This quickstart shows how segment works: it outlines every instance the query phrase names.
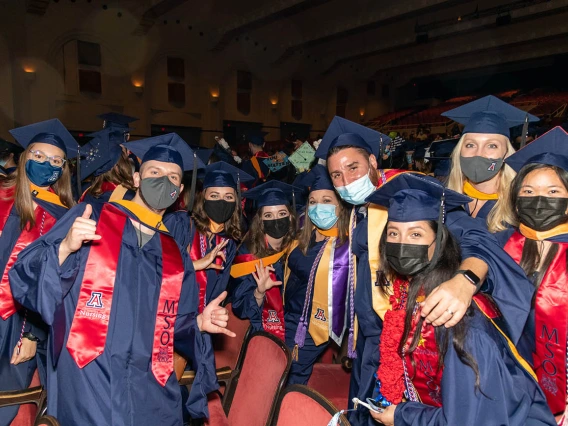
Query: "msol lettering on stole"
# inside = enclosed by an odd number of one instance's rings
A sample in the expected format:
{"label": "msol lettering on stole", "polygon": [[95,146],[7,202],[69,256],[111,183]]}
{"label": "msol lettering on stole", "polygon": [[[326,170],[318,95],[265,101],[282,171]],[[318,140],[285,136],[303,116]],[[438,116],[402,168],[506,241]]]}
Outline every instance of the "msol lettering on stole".
{"label": "msol lettering on stole", "polygon": [[[419,360],[417,367],[425,375],[427,379],[426,384],[428,389],[428,393],[431,399],[437,403],[441,404],[441,391],[440,387],[436,382],[435,373],[430,361]],[[419,352],[419,348],[415,351]]]}
{"label": "msol lettering on stole", "polygon": [[552,345],[558,345],[558,333],[556,328],[553,328],[550,334],[545,324],[543,324],[540,339],[542,340],[546,340],[544,358],[541,365],[543,372],[550,377],[543,376],[541,380],[540,384],[544,389],[553,394],[556,395],[558,391],[558,387],[554,379],[557,374],[557,369],[554,363],[554,353],[552,349]]}
{"label": "msol lettering on stole", "polygon": [[172,358],[168,349],[168,345],[173,338],[172,334],[172,330],[177,314],[177,302],[173,300],[166,300],[163,307],[162,313],[163,317],[162,332],[160,336],[160,343],[162,346],[159,350],[157,360],[161,363],[168,363],[172,361]]}

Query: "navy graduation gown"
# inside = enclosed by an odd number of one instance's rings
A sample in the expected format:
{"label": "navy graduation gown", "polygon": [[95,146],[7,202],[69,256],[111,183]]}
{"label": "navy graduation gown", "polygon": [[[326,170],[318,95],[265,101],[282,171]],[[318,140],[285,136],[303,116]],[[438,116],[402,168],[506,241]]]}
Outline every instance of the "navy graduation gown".
{"label": "navy graduation gown", "polygon": [[[254,290],[258,287],[251,273],[244,276],[236,278],[231,277],[229,284],[230,291],[229,298],[232,305],[232,310],[237,317],[250,320],[253,331],[258,331],[263,330],[262,317],[263,305],[258,305],[254,296]],[[283,282],[284,276],[283,259],[279,259],[276,263],[272,264],[277,280]],[[238,255],[250,254],[249,250],[244,243],[238,248]]]}
{"label": "navy graduation gown", "polygon": [[522,425],[533,426],[556,425],[555,420],[547,405],[545,397],[535,380],[521,367],[510,351],[507,344],[498,331],[476,307],[471,318],[465,342],[465,348],[477,363],[479,371],[480,387],[475,390],[475,374],[469,366],[461,362],[452,344],[449,345],[444,361],[444,368],[441,381],[442,407],[435,407],[416,402],[403,402],[396,407],[394,422],[396,426],[431,426],[454,425],[468,426],[483,425]]}
{"label": "navy graduation gown", "polygon": [[[151,370],[151,359],[154,329],[162,275],[161,267],[162,247],[157,233],[140,249],[134,225],[126,221],[119,256],[107,336],[104,352],[81,370],[71,357],[65,345],[74,316],[90,247],[87,243],[78,251],[70,255],[63,265],[59,266],[58,255],[59,246],[76,218],[83,213],[86,204],[80,204],[69,211],[50,232],[23,251],[10,274],[13,297],[28,308],[39,312],[51,329],[50,348],[48,355],[48,413],[58,418],[62,424],[130,425],[149,424],[179,426],[182,422],[182,413],[180,388],[174,373],[170,376],[164,388],[157,382]],[[198,298],[192,264],[186,252],[180,249],[185,270],[174,334],[174,349],[189,360],[190,365],[196,370],[196,381],[193,385],[187,407],[195,418],[208,415],[205,394],[217,388],[210,336],[199,331],[196,321],[197,302]],[[93,205],[92,219],[96,221],[101,213],[102,205]],[[114,205],[132,217],[124,208]]]}
{"label": "navy graduation gown", "polygon": [[[10,364],[14,349],[20,338],[24,317],[25,309],[20,309],[6,320],[0,319],[0,391],[28,389],[37,366],[40,374],[40,380],[44,385],[46,376],[45,367],[47,328],[39,316],[33,312],[28,312],[26,316],[26,325],[24,331],[30,332],[40,339],[35,357],[28,361],[15,365]],[[13,205],[0,237],[0,268],[3,273],[16,243],[21,234],[20,217],[15,207]],[[35,203],[40,206],[51,216],[56,219],[61,218],[68,210],[62,206],[56,205],[40,199],[34,198]],[[19,406],[12,406],[0,408],[0,426],[9,425],[17,413]],[[37,222],[35,227],[42,226]]]}
{"label": "navy graduation gown", "polygon": [[[473,219],[475,219],[486,228],[487,228],[487,218],[490,212],[495,205],[497,201],[498,200],[487,200],[481,208],[477,213],[476,217]],[[471,214],[469,207],[469,204],[465,204],[465,208],[468,214]]]}
{"label": "navy graduation gown", "polygon": [[[288,266],[290,270],[290,275],[285,288],[284,301],[286,345],[293,351],[295,344],[294,340],[299,322],[301,318],[309,280],[310,272],[324,241],[316,242],[312,236],[312,240],[305,256],[298,246],[290,253],[288,260]],[[312,372],[314,364],[328,346],[329,342],[316,346],[309,332],[309,322],[304,345],[298,352],[298,361],[293,361],[291,367],[287,384],[307,384]],[[310,316],[311,304],[308,308],[308,319]],[[314,286],[309,300],[313,297]]]}
{"label": "navy graduation gown", "polygon": [[[259,175],[257,171],[253,165],[250,159],[243,162],[241,166],[242,170],[251,176],[255,178],[255,182],[249,186],[252,188],[264,182]],[[270,170],[264,162],[265,159],[269,158],[267,154],[263,153],[262,155],[265,155],[265,157],[259,156],[257,157],[260,169],[263,174],[265,179],[269,176]]]}
{"label": "navy graduation gown", "polygon": [[[234,240],[230,239],[225,249],[226,251],[226,260],[223,264],[224,269],[220,271],[212,269],[206,269],[207,282],[206,295],[206,301],[210,301],[219,296],[222,292],[226,290],[229,282],[231,266],[237,251],[237,247]],[[172,235],[184,251],[189,251],[197,230],[193,220],[186,211],[179,211],[168,214],[164,217],[164,223]],[[206,254],[211,252],[216,246],[216,239],[213,237],[210,242],[207,242]],[[223,232],[219,234],[226,238]]]}
{"label": "navy graduation gown", "polygon": [[[519,341],[528,318],[534,289],[522,270],[499,245],[496,240],[479,221],[472,218],[462,208],[447,212],[446,225],[460,244],[462,259],[473,257],[484,261],[488,266],[488,274],[481,290],[491,294],[502,313],[508,327],[507,332],[514,344]],[[371,286],[376,280],[370,276],[367,240],[367,217],[356,225],[353,238],[353,250],[357,257],[357,286],[355,294],[355,309],[358,317],[359,329],[357,344],[357,353],[358,359],[354,360],[350,391],[350,401],[355,396],[362,400],[370,396],[375,385],[374,375],[377,371],[379,360],[378,346],[382,329],[382,321],[373,310]],[[354,425],[373,424],[367,410],[359,410],[350,416],[350,420]]]}

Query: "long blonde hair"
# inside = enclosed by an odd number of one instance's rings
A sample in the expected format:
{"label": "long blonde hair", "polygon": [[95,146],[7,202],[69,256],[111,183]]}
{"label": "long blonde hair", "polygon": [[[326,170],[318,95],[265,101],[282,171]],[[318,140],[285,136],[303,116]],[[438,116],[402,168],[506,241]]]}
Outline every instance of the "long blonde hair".
{"label": "long blonde hair", "polygon": [[[7,189],[15,187],[14,204],[20,218],[20,226],[23,231],[25,229],[30,230],[35,226],[35,214],[33,204],[33,198],[30,189],[31,182],[27,176],[25,169],[28,153],[33,150],[34,145],[32,142],[20,156],[16,171],[7,177],[0,178],[0,187]],[[63,166],[63,171],[60,177],[51,187],[59,197],[62,204],[69,208],[73,207],[75,203],[72,196],[71,179],[71,173],[68,160]]]}
{"label": "long blonde hair", "polygon": [[[499,172],[498,188],[497,191],[499,197],[495,205],[491,210],[487,218],[487,224],[489,232],[494,233],[507,229],[507,224],[515,224],[515,214],[509,202],[509,195],[512,183],[517,173],[505,163]],[[461,169],[460,160],[461,149],[463,145],[465,133],[460,139],[451,156],[452,165],[447,185],[447,188],[463,194],[464,176]],[[505,159],[516,152],[507,137],[507,149]]]}

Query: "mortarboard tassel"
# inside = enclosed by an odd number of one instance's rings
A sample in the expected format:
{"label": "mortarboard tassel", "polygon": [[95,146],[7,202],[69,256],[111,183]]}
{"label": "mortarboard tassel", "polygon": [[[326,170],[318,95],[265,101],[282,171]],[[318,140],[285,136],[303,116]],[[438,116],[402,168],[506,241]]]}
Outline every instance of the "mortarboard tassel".
{"label": "mortarboard tassel", "polygon": [[76,171],[77,191],[77,196],[80,198],[82,195],[82,189],[81,180],[80,175],[81,177],[80,170],[80,158],[81,154],[78,146],[77,152]]}
{"label": "mortarboard tassel", "polygon": [[195,152],[193,153],[194,157],[191,182],[190,197],[188,209],[189,212],[192,212],[194,204],[195,198],[196,185],[197,177],[197,156]]}
{"label": "mortarboard tassel", "polygon": [[522,137],[521,141],[520,148],[522,148],[526,145],[526,141],[528,133],[529,119],[529,117],[528,112],[525,117],[525,120],[522,129]]}

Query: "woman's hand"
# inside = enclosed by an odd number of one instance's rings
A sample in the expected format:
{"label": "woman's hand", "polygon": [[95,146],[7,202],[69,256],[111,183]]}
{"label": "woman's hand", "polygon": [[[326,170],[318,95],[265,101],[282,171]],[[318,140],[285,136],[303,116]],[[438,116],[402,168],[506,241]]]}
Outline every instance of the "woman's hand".
{"label": "woman's hand", "polygon": [[223,251],[229,241],[228,239],[225,239],[202,258],[197,260],[193,261],[193,266],[196,271],[208,269],[222,270],[225,268],[221,265],[214,263],[217,257],[221,258],[224,263],[226,261],[226,257]]}
{"label": "woman's hand", "polygon": [[35,356],[37,348],[37,342],[31,340],[24,337],[20,348],[18,349],[19,343],[15,346],[12,357],[10,363],[16,365],[31,360]]}
{"label": "woman's hand", "polygon": [[[273,281],[270,276],[270,272],[275,272],[274,268],[270,266],[264,267],[262,260],[255,265],[256,271],[252,273],[253,277],[257,284],[257,288],[255,291],[258,293],[259,297],[263,297],[265,293],[273,287],[276,286],[282,285],[282,281]],[[257,294],[254,295],[257,297]]]}
{"label": "woman's hand", "polygon": [[203,311],[197,318],[197,323],[200,331],[212,334],[225,334],[231,337],[235,337],[236,334],[227,329],[228,320],[229,318],[228,309],[220,306],[220,305],[227,295],[226,290],[215,299],[208,304]]}
{"label": "woman's hand", "polygon": [[381,413],[376,412],[372,410],[369,410],[372,418],[385,426],[394,426],[394,417],[396,405],[389,406]]}

